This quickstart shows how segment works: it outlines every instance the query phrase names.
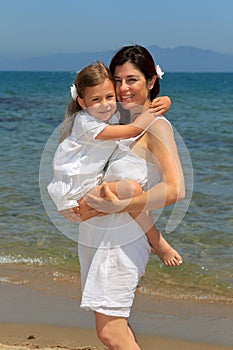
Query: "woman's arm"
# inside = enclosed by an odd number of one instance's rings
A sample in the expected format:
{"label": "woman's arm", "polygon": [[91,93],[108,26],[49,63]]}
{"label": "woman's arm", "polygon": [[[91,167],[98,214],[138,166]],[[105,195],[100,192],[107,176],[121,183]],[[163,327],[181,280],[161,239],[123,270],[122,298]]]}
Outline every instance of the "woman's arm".
{"label": "woman's arm", "polygon": [[184,199],[185,195],[185,185],[183,172],[176,145],[174,138],[173,131],[170,125],[164,120],[160,119],[153,123],[147,133],[148,147],[154,157],[159,165],[162,173],[162,181],[140,196],[133,198],[127,206],[124,211],[132,210],[153,210],[173,204],[178,201]]}
{"label": "woman's arm", "polygon": [[116,197],[111,200],[113,201],[108,201],[89,195],[85,197],[87,204],[97,210],[105,212],[137,212],[157,209],[166,206],[173,204],[185,197],[185,190],[184,177],[176,145],[171,127],[165,120],[158,120],[152,124],[146,134],[147,140],[147,146],[160,166],[162,174],[162,181],[147,191],[138,196],[134,197],[129,200],[120,200]]}

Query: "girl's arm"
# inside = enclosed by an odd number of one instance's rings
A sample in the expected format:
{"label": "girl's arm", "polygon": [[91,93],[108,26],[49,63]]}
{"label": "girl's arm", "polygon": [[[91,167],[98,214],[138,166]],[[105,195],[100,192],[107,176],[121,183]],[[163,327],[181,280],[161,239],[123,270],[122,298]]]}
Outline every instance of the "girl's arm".
{"label": "girl's arm", "polygon": [[[142,131],[148,127],[150,123],[154,120],[154,114],[153,114],[147,110],[146,111],[142,113],[138,116],[136,118],[132,123],[125,125],[109,125],[104,128],[96,137],[96,139],[103,140],[114,140],[125,139],[139,135]],[[137,114],[139,114],[138,111]]]}
{"label": "girl's arm", "polygon": [[125,125],[111,125],[107,126],[104,130],[97,135],[96,139],[105,140],[111,140],[124,139],[137,136],[151,123],[153,118],[149,117],[149,114],[153,114],[153,116],[163,115],[170,109],[171,103],[171,99],[167,96],[162,96],[154,99],[151,103],[149,107],[149,111],[143,113],[138,117],[133,121],[135,122]]}
{"label": "girl's arm", "polygon": [[171,103],[171,99],[167,96],[162,96],[154,99],[151,103],[149,107],[150,108],[150,112],[153,113],[158,116],[159,115],[165,115],[168,110],[170,109]]}

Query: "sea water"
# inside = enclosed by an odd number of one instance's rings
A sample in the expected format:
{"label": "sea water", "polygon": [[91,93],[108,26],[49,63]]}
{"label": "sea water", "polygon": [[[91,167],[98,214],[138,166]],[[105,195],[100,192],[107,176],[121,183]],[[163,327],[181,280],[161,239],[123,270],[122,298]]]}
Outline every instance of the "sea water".
{"label": "sea water", "polygon": [[[167,116],[185,144],[191,161],[193,182],[190,186],[189,198],[190,202],[183,218],[171,231],[166,227],[173,207],[164,210],[159,219],[157,225],[171,245],[179,251],[185,261],[181,266],[174,268],[165,267],[156,256],[151,256],[146,273],[139,284],[139,291],[146,295],[166,295],[177,298],[187,297],[193,299],[221,300],[232,303],[233,299],[233,188],[232,184],[233,168],[233,73],[166,73],[161,83],[161,94],[169,95],[173,102]],[[0,184],[1,188],[0,195],[1,199],[0,266],[8,265],[55,266],[71,271],[77,269],[78,263],[76,243],[64,236],[53,223],[46,211],[40,194],[39,171],[43,151],[50,137],[63,120],[64,114],[69,98],[69,88],[75,76],[76,72],[0,72],[1,171]]]}

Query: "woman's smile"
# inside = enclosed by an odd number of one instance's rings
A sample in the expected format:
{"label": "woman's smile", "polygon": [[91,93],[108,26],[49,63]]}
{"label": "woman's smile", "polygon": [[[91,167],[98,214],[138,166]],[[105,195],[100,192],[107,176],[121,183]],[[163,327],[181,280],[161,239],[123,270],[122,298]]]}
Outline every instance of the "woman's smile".
{"label": "woman's smile", "polygon": [[127,62],[120,66],[116,66],[114,76],[116,83],[116,92],[118,101],[123,103],[123,107],[127,109],[127,103],[132,103],[140,105],[144,105],[149,102],[147,84],[146,80],[144,76],[133,64]]}

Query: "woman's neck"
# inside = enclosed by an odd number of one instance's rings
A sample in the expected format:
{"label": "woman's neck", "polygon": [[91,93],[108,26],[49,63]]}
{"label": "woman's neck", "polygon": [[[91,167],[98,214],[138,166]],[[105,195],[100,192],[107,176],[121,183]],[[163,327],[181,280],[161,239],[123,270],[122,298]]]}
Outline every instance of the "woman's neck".
{"label": "woman's neck", "polygon": [[138,116],[144,112],[149,108],[150,102],[151,101],[147,100],[144,105],[136,105],[129,110],[130,114],[131,123],[137,116]]}

